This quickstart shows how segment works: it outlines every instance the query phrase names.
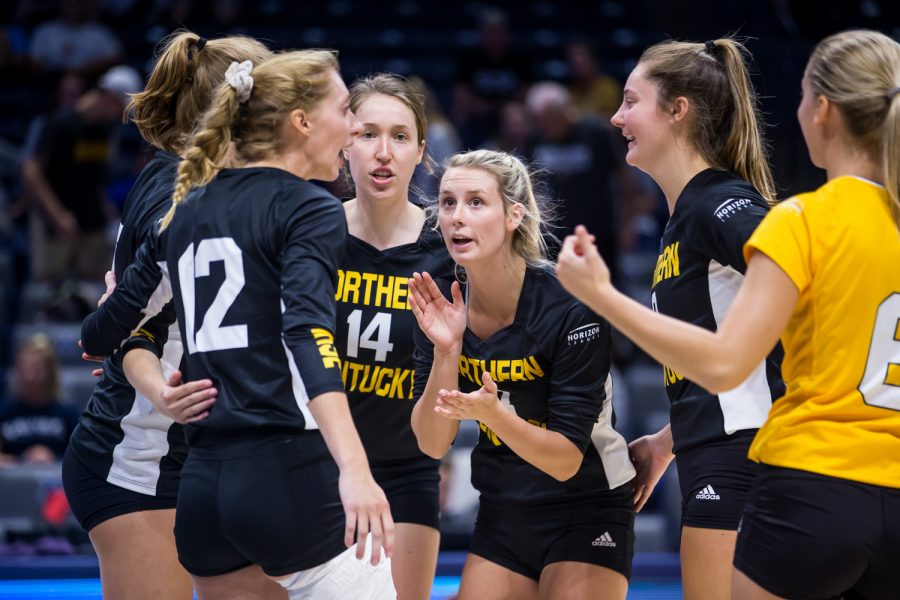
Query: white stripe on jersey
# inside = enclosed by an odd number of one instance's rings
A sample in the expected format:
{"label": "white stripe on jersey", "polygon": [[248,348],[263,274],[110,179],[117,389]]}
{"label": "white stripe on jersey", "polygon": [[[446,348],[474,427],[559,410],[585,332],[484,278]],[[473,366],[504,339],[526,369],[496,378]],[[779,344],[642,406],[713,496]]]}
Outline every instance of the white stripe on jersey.
{"label": "white stripe on jersey", "polygon": [[[135,391],[135,400],[131,410],[119,423],[123,433],[123,439],[113,450],[111,467],[106,480],[110,483],[129,490],[155,496],[160,475],[160,460],[169,452],[168,431],[174,421],[158,412],[148,398]],[[170,336],[163,349],[163,355],[160,361],[164,376],[167,380],[171,374],[179,368],[183,354],[183,347],[176,322],[170,328]]]}
{"label": "white stripe on jersey", "polygon": [[613,411],[612,396],[613,386],[612,375],[609,374],[605,383],[605,391],[606,397],[601,411],[591,433],[591,440],[602,461],[607,481],[610,489],[618,487],[633,479],[636,473],[631,461],[627,445],[624,439],[612,426],[612,415]]}
{"label": "white stripe on jersey", "polygon": [[[293,392],[295,401],[303,416],[305,421],[305,430],[311,430],[318,429],[319,427],[308,406],[310,399],[306,390],[305,385],[297,367],[294,357],[287,345],[282,334],[281,339],[291,374]],[[281,301],[281,310],[283,315],[286,309],[283,299]]]}
{"label": "white stripe on jersey", "polygon": [[[718,394],[719,403],[723,414],[724,428],[726,435],[742,430],[759,428],[765,421],[772,404],[772,395],[766,372],[766,362],[764,358],[743,382],[733,389]],[[722,265],[711,259],[708,269],[709,296],[717,328],[722,324],[744,278],[740,273],[731,267]]]}
{"label": "white stripe on jersey", "polygon": [[[166,261],[162,261],[157,263],[161,271],[162,276],[146,305],[141,311],[144,315],[138,325],[133,329],[132,334],[140,329],[149,320],[160,313],[165,305],[172,300],[173,295]],[[174,332],[180,345],[180,333],[176,322],[169,329],[170,337]]]}

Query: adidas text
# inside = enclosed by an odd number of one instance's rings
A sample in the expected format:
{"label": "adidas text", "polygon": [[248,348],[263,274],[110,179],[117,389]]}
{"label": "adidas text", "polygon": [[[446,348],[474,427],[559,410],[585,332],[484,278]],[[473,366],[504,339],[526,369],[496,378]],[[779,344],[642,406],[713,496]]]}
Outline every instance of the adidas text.
{"label": "adidas text", "polygon": [[609,533],[610,532],[605,532],[604,534],[597,538],[591,544],[596,547],[616,547],[616,544]]}

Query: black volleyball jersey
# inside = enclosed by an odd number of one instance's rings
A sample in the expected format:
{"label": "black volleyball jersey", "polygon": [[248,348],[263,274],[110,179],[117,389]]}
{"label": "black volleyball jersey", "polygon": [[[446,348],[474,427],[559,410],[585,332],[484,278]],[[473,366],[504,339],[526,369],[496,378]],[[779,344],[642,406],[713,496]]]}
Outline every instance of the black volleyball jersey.
{"label": "black volleyball jersey", "polygon": [[[714,331],[723,320],[743,280],[746,266],[743,256],[743,246],[768,211],[768,204],[749,183],[726,171],[707,169],[693,177],[679,197],[662,237],[660,253],[653,276],[651,303],[654,310]],[[758,429],[765,420],[772,403],[785,392],[780,370],[782,353],[780,343],[767,358],[759,364],[750,376],[735,389],[715,395],[668,367],[663,366],[665,387],[671,403],[670,417],[675,451],[727,436],[741,430]]]}
{"label": "black volleyball jersey", "polygon": [[[458,386],[463,393],[480,389],[482,372],[488,371],[497,385],[501,403],[514,414],[534,425],[561,433],[585,453],[581,467],[571,479],[561,482],[528,463],[508,448],[492,430],[480,423],[479,440],[472,454],[472,484],[487,499],[521,504],[565,501],[584,498],[627,483],[635,476],[625,440],[613,428],[610,331],[608,323],[569,295],[551,272],[528,268],[513,323],[483,341],[466,329],[459,365]],[[431,367],[434,347],[420,329],[416,336],[416,399],[423,393]]]}
{"label": "black volleyball jersey", "polygon": [[390,460],[423,457],[411,428],[411,414],[414,403],[413,385],[415,367],[413,361],[414,340],[412,332],[419,327],[409,306],[407,282],[414,272],[426,272],[443,279],[452,277],[453,264],[441,236],[427,222],[417,242],[380,250],[352,235],[347,235],[344,256],[338,268],[336,348],[342,359],[342,374],[354,421],[370,460]]}
{"label": "black volleyball jersey", "polygon": [[346,222],[340,202],[323,189],[280,169],[257,167],[222,170],[211,183],[190,193],[165,234],[166,258],[185,353],[186,380],[212,379],[219,392],[208,417],[185,427],[191,446],[215,437],[272,430],[318,429],[307,402],[324,392],[343,392],[340,361],[334,347],[336,268],[346,238]]}
{"label": "black volleyball jersey", "polygon": [[[152,402],[131,388],[122,369],[122,353],[115,352],[124,336],[119,334],[112,346],[102,351],[86,342],[86,350],[93,354],[108,356],[103,365],[103,374],[97,382],[70,442],[70,449],[87,467],[110,483],[140,493],[170,497],[176,495],[180,478],[180,470],[186,455],[186,444],[181,426],[154,410]],[[140,245],[149,237],[155,224],[165,213],[171,204],[179,157],[159,150],[139,175],[126,200],[114,255],[113,270],[118,281],[122,281],[126,268],[134,260]],[[160,321],[146,322],[146,330],[169,340],[160,353],[165,374],[177,368],[181,359],[181,346],[176,328],[171,336],[166,335],[167,325]],[[160,296],[150,294],[142,307],[160,302]]]}

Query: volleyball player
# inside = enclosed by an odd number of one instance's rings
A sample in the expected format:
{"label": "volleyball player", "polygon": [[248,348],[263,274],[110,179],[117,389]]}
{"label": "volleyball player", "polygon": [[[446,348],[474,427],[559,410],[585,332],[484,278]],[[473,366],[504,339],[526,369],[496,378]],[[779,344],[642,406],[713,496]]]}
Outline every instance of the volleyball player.
{"label": "volleyball player", "polygon": [[427,271],[449,279],[453,266],[440,236],[426,220],[425,209],[409,201],[411,176],[424,157],[427,125],[423,100],[403,78],[383,73],[358,80],[350,88],[350,107],[363,126],[345,153],[355,186],[356,197],[344,203],[348,232],[344,254],[338,265],[336,349],[343,360],[343,377],[353,417],[376,481],[385,490],[395,524],[395,548],[391,562],[398,599],[428,600],[434,577],[439,544],[438,461],[420,452],[410,424],[413,401],[413,331],[418,327],[408,305],[407,279],[414,272]]}
{"label": "volleyball player", "polygon": [[609,325],[565,292],[549,269],[541,229],[542,217],[525,164],[510,154],[476,150],[452,157],[441,180],[437,221],[451,257],[465,272],[465,293],[454,281],[449,303],[430,274],[416,274],[410,284],[410,304],[424,335],[417,333],[415,405],[411,424],[422,451],[436,459],[446,454],[463,418],[478,420],[481,431],[472,459],[472,483],[480,493],[480,506],[469,554],[462,575],[459,599],[534,598],[542,597],[593,598],[601,588],[607,598],[625,598],[633,551],[632,468],[624,440],[612,427]]}
{"label": "volleyball player", "polygon": [[[628,140],[627,162],[649,174],[663,189],[671,215],[664,231],[652,284],[651,303],[654,310],[713,331],[721,325],[747,270],[741,249],[766,214],[775,194],[757,115],[755,94],[744,62],[745,47],[727,37],[703,44],[672,41],[658,43],[645,51],[626,83],[622,105],[611,120]],[[742,510],[758,466],[747,457],[747,449],[773,402],[785,392],[780,373],[781,350],[778,346],[733,390],[711,393],[670,366],[664,366],[664,384],[671,403],[671,423],[658,433],[635,440],[630,446],[638,473],[635,492],[639,511],[675,454],[682,497],[681,568],[685,598],[729,599],[735,540]]]}
{"label": "volleyball player", "polygon": [[[162,238],[180,330],[187,350],[186,367],[188,379],[213,378],[219,391],[214,411],[185,428],[190,449],[182,477],[174,526],[179,555],[201,596],[220,598],[256,597],[255,582],[248,571],[257,564],[294,597],[339,598],[394,598],[389,560],[381,560],[381,548],[391,554],[394,528],[385,496],[372,477],[343,392],[340,363],[333,344],[336,260],[344,245],[346,223],[339,202],[308,179],[332,180],[338,175],[341,150],[351,144],[358,127],[332,51],[301,51],[277,55],[254,68],[250,62],[232,64],[191,147],[180,164],[172,208],[162,222]],[[137,389],[153,388],[149,371],[160,364],[151,360],[135,379]],[[227,153],[232,153],[241,168],[221,169]],[[368,545],[372,560],[360,561]],[[128,354],[153,356],[138,348]],[[156,385],[165,379],[157,370]]]}
{"label": "volleyball player", "polygon": [[[192,591],[189,576],[178,563],[173,533],[175,503],[186,446],[181,426],[173,421],[172,414],[160,414],[151,399],[135,391],[124,377],[121,353],[93,352],[89,354],[111,355],[74,432],[63,462],[64,489],[75,516],[88,533],[99,558],[103,595],[109,597],[191,599]],[[120,279],[142,242],[170,205],[178,161],[201,114],[232,61],[261,60],[270,54],[265,46],[250,38],[236,36],[208,41],[186,30],[166,38],[145,89],[128,104],[142,137],[159,150],[142,171],[126,200],[112,267]],[[210,382],[198,381],[180,387],[176,376],[167,392],[175,402],[189,408],[198,397],[204,407],[209,405]],[[182,350],[177,338],[165,346],[165,367],[167,377],[177,368]],[[145,329],[161,334],[152,322]],[[260,586],[265,587],[267,580],[260,575]],[[284,594],[274,586],[275,598]]]}
{"label": "volleyball player", "polygon": [[817,190],[791,198],[773,209],[746,244],[747,275],[727,316],[716,333],[652,312],[618,293],[609,282],[608,271],[583,227],[566,240],[557,271],[564,285],[660,361],[713,392],[734,388],[750,374],[781,337],[785,349],[784,370],[787,393],[775,403],[750,448],[750,457],[761,464],[746,504],[736,545],[732,589],[734,598],[891,598],[900,586],[900,415],[900,166],[900,44],[879,32],[849,31],[826,38],[815,48],[804,73],[798,118],[813,163],[826,170],[828,182]]}

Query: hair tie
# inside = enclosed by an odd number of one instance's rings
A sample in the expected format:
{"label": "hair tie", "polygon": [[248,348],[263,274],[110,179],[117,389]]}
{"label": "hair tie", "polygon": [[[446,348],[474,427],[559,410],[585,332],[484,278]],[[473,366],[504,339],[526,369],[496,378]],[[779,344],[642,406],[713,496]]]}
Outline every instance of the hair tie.
{"label": "hair tie", "polygon": [[199,37],[196,43],[196,49],[198,52],[202,50],[208,42],[207,38]]}
{"label": "hair tie", "polygon": [[717,47],[714,41],[710,40],[708,40],[704,42],[704,43],[706,51],[711,54],[714,55],[716,54]]}
{"label": "hair tie", "polygon": [[888,101],[892,101],[895,96],[899,93],[900,93],[900,86],[897,86],[887,92],[886,96]]}
{"label": "hair tie", "polygon": [[236,90],[237,96],[239,103],[244,103],[249,99],[254,83],[251,73],[253,69],[253,63],[248,60],[240,63],[232,62],[225,73],[225,78],[227,83]]}

